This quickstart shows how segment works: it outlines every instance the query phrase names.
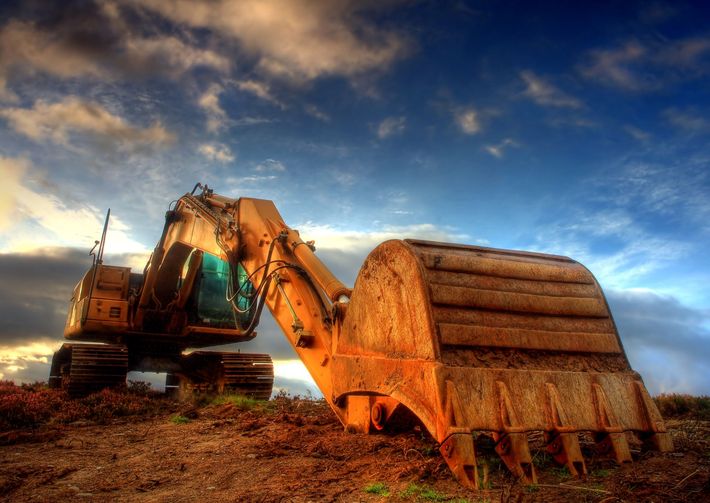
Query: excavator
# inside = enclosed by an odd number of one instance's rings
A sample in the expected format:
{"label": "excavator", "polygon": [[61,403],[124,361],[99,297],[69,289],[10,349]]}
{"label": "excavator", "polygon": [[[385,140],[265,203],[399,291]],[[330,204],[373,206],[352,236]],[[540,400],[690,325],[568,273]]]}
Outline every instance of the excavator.
{"label": "excavator", "polygon": [[588,268],[565,256],[409,239],[385,241],[367,256],[352,289],[341,283],[315,254],[315,245],[285,223],[272,201],[243,197],[235,199],[219,195],[199,183],[167,211],[163,232],[142,274],[102,263],[105,231],[91,268],[74,290],[64,335],[72,342],[64,344],[53,358],[50,382],[78,393],[123,383],[129,370],[167,371],[169,383],[181,389],[231,391],[268,399],[273,381],[273,365],[268,355],[186,350],[252,339],[265,304],[347,432],[374,433],[418,425],[431,435],[455,477],[466,487],[479,488],[477,450],[485,437],[510,471],[526,484],[537,482],[528,436],[543,437],[548,455],[577,478],[588,473],[579,438],[588,439],[596,458],[607,457],[621,464],[632,461],[630,442],[661,451],[672,451],[673,445],[662,418],[639,375],[631,368],[602,289]]}

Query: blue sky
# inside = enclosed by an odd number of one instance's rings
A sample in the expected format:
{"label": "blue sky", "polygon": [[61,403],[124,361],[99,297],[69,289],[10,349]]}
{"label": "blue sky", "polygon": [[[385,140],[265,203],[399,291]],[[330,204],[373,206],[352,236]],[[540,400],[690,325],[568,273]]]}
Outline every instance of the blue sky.
{"label": "blue sky", "polygon": [[[166,205],[201,180],[223,195],[273,198],[288,223],[316,242],[322,258],[347,282],[352,282],[366,253],[382,240],[394,237],[418,237],[569,255],[589,267],[605,289],[631,361],[653,391],[710,392],[710,271],[706,251],[710,242],[710,9],[705,2],[619,2],[560,5],[556,2],[368,2],[119,0],[103,2],[20,2],[3,4],[0,29],[0,262],[4,327],[0,332],[0,371],[6,379],[28,380],[46,375],[46,357],[59,344],[69,291],[89,262],[83,255],[99,234],[105,209],[111,206],[113,218],[107,249],[115,262],[141,267],[160,232]],[[267,320],[256,345],[285,360],[295,357]]]}

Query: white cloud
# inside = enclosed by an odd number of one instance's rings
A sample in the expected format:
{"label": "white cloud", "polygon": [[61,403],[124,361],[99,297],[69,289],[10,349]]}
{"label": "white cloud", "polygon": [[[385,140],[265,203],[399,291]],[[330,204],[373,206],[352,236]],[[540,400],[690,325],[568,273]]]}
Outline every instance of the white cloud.
{"label": "white cloud", "polygon": [[277,0],[269,2],[246,0],[238,2],[219,0],[208,3],[195,0],[174,0],[170,2],[159,0],[134,0],[135,4],[153,10],[171,21],[194,28],[208,28],[239,42],[242,49],[257,59],[257,66],[264,74],[302,81],[329,75],[353,76],[388,67],[407,52],[408,44],[404,37],[366,20],[361,14],[364,10],[376,8],[376,4],[362,4],[341,0],[325,2],[312,2],[305,0]]}
{"label": "white cloud", "polygon": [[22,187],[21,182],[30,165],[26,159],[16,158],[9,158],[0,156],[0,165],[3,176],[2,183],[0,183],[0,231],[4,231],[13,223],[18,201],[18,191]]}
{"label": "white cloud", "polygon": [[217,132],[226,126],[228,121],[226,113],[219,103],[219,96],[225,90],[220,84],[211,84],[208,88],[198,99],[198,104],[205,112],[207,116],[207,129],[211,132]]}
{"label": "white cloud", "polygon": [[318,249],[329,250],[351,250],[355,252],[359,252],[372,250],[378,244],[387,240],[413,238],[444,242],[463,242],[469,239],[468,235],[456,232],[454,228],[442,227],[426,223],[401,226],[384,226],[376,230],[362,231],[338,228],[328,225],[320,225],[309,221],[297,227],[303,239],[315,240]]}
{"label": "white cloud", "polygon": [[467,108],[459,109],[454,112],[454,118],[456,123],[463,133],[471,135],[481,132],[481,126],[478,112],[472,106]]}
{"label": "white cloud", "polygon": [[526,86],[523,95],[529,98],[539,105],[575,109],[582,108],[583,105],[581,101],[565,93],[542,78],[529,71],[523,71],[520,75]]}
{"label": "white cloud", "polygon": [[36,101],[32,108],[8,108],[0,109],[0,117],[4,117],[14,130],[36,141],[48,139],[56,144],[71,146],[70,135],[80,134],[93,139],[101,147],[123,151],[129,151],[147,147],[161,147],[174,142],[174,135],[158,123],[146,128],[135,126],[128,123],[121,117],[110,112],[99,103],[82,100],[71,95],[56,103],[48,103],[42,100]]}
{"label": "white cloud", "polygon": [[286,166],[280,161],[273,159],[266,159],[255,167],[254,170],[258,172],[286,172]]}
{"label": "white cloud", "polygon": [[488,152],[488,153],[497,158],[503,158],[505,150],[509,147],[513,148],[519,146],[519,144],[510,138],[506,138],[499,143],[495,145],[488,145],[483,148]]}
{"label": "white cloud", "polygon": [[[538,251],[569,256],[582,263],[591,270],[604,287],[623,289],[640,286],[650,274],[685,256],[690,248],[688,244],[674,240],[657,237],[643,228],[627,210],[619,209],[591,212],[574,211],[560,223],[547,225],[537,238],[536,243],[525,247]],[[611,242],[609,249],[597,249],[594,244],[598,242]]]}
{"label": "white cloud", "polygon": [[384,119],[378,126],[377,130],[377,134],[380,139],[385,139],[389,137],[403,133],[406,127],[406,118],[402,116],[398,117],[389,117]]}
{"label": "white cloud", "polygon": [[199,145],[198,151],[209,160],[215,161],[223,163],[228,163],[234,161],[235,157],[230,148],[224,144],[207,143]]}
{"label": "white cloud", "polygon": [[[9,212],[13,217],[7,232],[0,242],[0,253],[29,252],[47,247],[66,246],[80,248],[85,248],[101,235],[105,215],[102,210],[86,204],[71,204],[61,199],[57,195],[34,188],[23,180],[14,185],[13,191],[15,195],[14,201],[10,201]],[[111,244],[111,253],[132,253],[143,254],[147,251],[144,245],[129,237],[130,227],[115,214],[111,219],[107,239]],[[3,172],[10,172],[20,166],[26,174],[32,169],[32,165],[28,160],[0,157],[0,166]]]}

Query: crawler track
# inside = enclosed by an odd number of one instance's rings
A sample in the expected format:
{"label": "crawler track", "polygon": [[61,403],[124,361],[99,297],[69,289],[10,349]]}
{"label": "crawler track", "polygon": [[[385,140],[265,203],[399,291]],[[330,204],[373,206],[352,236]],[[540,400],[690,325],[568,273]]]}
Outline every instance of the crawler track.
{"label": "crawler track", "polygon": [[128,369],[128,349],[122,345],[94,344],[64,344],[54,355],[50,383],[51,387],[61,387],[67,390],[71,396],[80,396],[99,391],[105,388],[125,386]]}
{"label": "crawler track", "polygon": [[243,395],[262,400],[268,400],[272,391],[274,377],[273,364],[271,358],[268,354],[222,353],[222,362],[224,385],[224,391]]}

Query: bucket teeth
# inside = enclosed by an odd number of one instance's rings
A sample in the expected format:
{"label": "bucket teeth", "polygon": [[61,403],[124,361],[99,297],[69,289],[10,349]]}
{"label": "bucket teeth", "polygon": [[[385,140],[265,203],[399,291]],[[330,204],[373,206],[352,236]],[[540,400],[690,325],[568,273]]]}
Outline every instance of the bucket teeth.
{"label": "bucket teeth", "polygon": [[561,465],[566,465],[571,475],[575,478],[585,477],[587,472],[577,436],[567,414],[562,406],[558,389],[554,384],[547,382],[546,386],[548,401],[548,413],[549,431],[545,433],[547,444],[547,452],[551,454],[554,460]]}
{"label": "bucket teeth", "polygon": [[576,433],[545,433],[547,444],[546,450],[558,464],[566,466],[572,477],[577,478],[584,478],[587,474],[587,469],[582,455],[578,438]]}
{"label": "bucket teeth", "polygon": [[518,477],[525,483],[533,484],[537,483],[537,475],[531,457],[526,433],[494,433],[493,437],[496,444],[495,449],[498,454],[511,472]]}
{"label": "bucket teeth", "polygon": [[513,404],[507,385],[502,381],[496,381],[499,401],[499,418],[503,431],[494,433],[493,437],[496,444],[495,450],[504,462],[511,472],[527,483],[537,483],[537,478],[530,453],[526,432],[522,430],[520,421]]}
{"label": "bucket teeth", "polygon": [[450,434],[441,445],[439,450],[453,473],[462,485],[469,488],[475,489],[479,489],[478,478],[477,462],[475,454],[475,448],[472,434],[464,428],[450,428]]}
{"label": "bucket teeth", "polygon": [[630,449],[624,433],[597,433],[595,436],[596,452],[598,456],[612,458],[619,464],[628,463],[632,461]]}

